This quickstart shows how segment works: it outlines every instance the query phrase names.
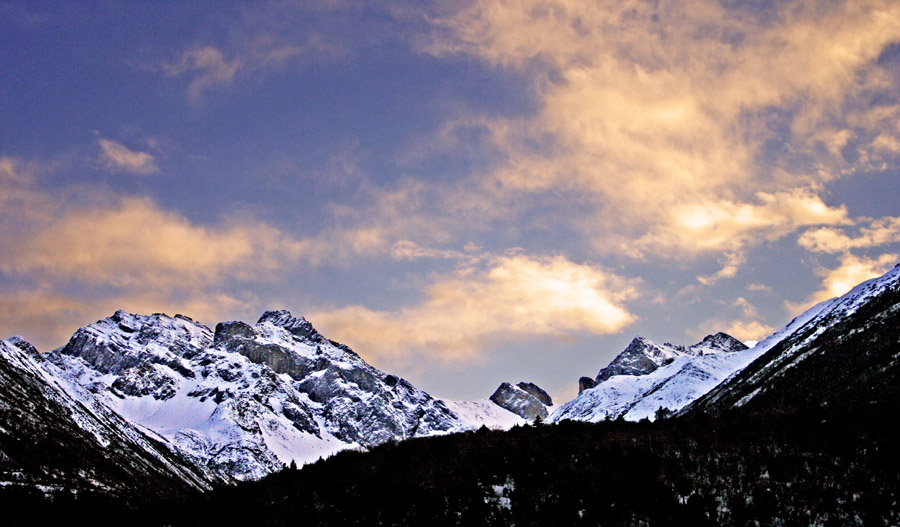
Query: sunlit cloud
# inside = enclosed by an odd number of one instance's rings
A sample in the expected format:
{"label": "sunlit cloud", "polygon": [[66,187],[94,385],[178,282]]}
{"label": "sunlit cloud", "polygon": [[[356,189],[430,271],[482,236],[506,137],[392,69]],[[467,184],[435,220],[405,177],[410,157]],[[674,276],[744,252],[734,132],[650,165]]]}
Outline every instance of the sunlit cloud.
{"label": "sunlit cloud", "polygon": [[395,243],[391,248],[391,257],[396,260],[403,260],[412,261],[420,259],[461,259],[465,257],[464,253],[453,250],[448,250],[423,247],[412,241],[408,240],[402,240]]}
{"label": "sunlit cloud", "polygon": [[208,284],[227,276],[243,277],[257,269],[262,272],[270,271],[283,261],[297,258],[304,248],[302,243],[287,237],[278,230],[260,223],[239,224],[213,229],[194,225],[178,215],[160,210],[152,201],[142,198],[123,198],[113,207],[69,212],[19,244],[20,253],[17,258],[5,261],[0,267],[4,272],[34,273],[118,286],[145,283],[162,286],[185,282]]}
{"label": "sunlit cloud", "polygon": [[123,308],[140,312],[177,311],[214,322],[226,314],[246,313],[255,296],[233,282],[262,283],[288,267],[306,262],[307,249],[316,243],[294,238],[263,222],[243,217],[224,218],[220,224],[209,226],[196,224],[178,214],[163,210],[150,199],[108,194],[104,200],[87,201],[82,207],[62,207],[65,189],[43,189],[40,184],[41,169],[15,158],[0,157],[0,270],[7,280],[0,291],[0,308],[6,314],[1,322],[3,332],[29,333],[25,336],[42,346],[55,345],[80,325]]}
{"label": "sunlit cloud", "polygon": [[[844,223],[846,210],[823,203],[819,184],[838,176],[842,169],[841,148],[884,127],[885,115],[859,119],[851,102],[875,92],[890,98],[896,89],[875,61],[888,46],[900,40],[900,6],[890,2],[852,2],[837,4],[780,3],[764,15],[707,1],[667,3],[629,2],[602,3],[480,0],[436,21],[434,35],[421,49],[437,56],[464,52],[499,67],[517,68],[531,76],[541,104],[535,115],[523,118],[477,118],[506,160],[491,171],[481,189],[494,192],[492,204],[518,193],[575,193],[581,201],[592,200],[597,214],[582,224],[597,246],[639,258],[649,253],[689,256],[707,252],[735,255],[754,243],[780,237],[807,226]],[[824,145],[835,159],[800,163],[800,159]],[[790,144],[790,151],[772,158],[768,141]],[[880,149],[891,150],[893,136],[877,140]]]}
{"label": "sunlit cloud", "polygon": [[717,272],[707,276],[698,276],[698,281],[705,285],[710,285],[722,279],[734,277],[745,259],[744,255],[740,253],[729,253],[724,256],[724,262],[722,268]]}
{"label": "sunlit cloud", "polygon": [[808,251],[831,253],[841,253],[854,249],[875,247],[900,241],[900,217],[883,217],[885,218],[862,220],[858,221],[859,226],[855,235],[848,234],[850,227],[822,227],[804,232],[798,239],[798,243]]}
{"label": "sunlit cloud", "polygon": [[100,159],[103,165],[109,169],[115,171],[120,171],[143,175],[155,173],[159,170],[152,155],[148,153],[139,151],[134,151],[119,143],[111,140],[101,138],[97,141],[101,149],[101,154]]}
{"label": "sunlit cloud", "polygon": [[733,276],[743,258],[735,256],[735,252],[756,240],[779,238],[802,227],[814,225],[838,225],[850,223],[845,206],[830,207],[810,189],[794,189],[786,192],[771,193],[757,192],[755,203],[745,203],[722,200],[673,207],[669,218],[655,230],[637,240],[635,245],[643,250],[690,248],[697,250],[731,251],[732,255],[728,256],[724,276]]}
{"label": "sunlit cloud", "polygon": [[811,295],[803,302],[796,303],[788,302],[787,307],[793,312],[798,313],[816,303],[842,295],[861,282],[882,275],[898,262],[898,254],[884,254],[875,258],[859,257],[848,253],[841,256],[838,267],[831,269],[822,269],[818,273],[822,278],[822,288]]}
{"label": "sunlit cloud", "polygon": [[310,314],[310,319],[336,338],[366,353],[368,358],[404,360],[420,356],[448,360],[474,358],[496,338],[517,338],[540,335],[563,336],[578,332],[593,334],[616,333],[634,321],[635,317],[623,304],[636,296],[636,282],[625,279],[599,267],[571,262],[563,257],[542,257],[519,254],[490,257],[484,265],[464,265],[450,275],[438,277],[425,291],[426,299],[419,304],[393,311],[379,311],[360,306],[353,306]]}
{"label": "sunlit cloud", "polygon": [[763,322],[763,317],[757,308],[744,298],[740,297],[726,307],[738,313],[735,318],[718,317],[705,321],[695,330],[689,333],[692,337],[697,338],[716,332],[722,331],[744,342],[759,340],[773,333],[775,328]]}

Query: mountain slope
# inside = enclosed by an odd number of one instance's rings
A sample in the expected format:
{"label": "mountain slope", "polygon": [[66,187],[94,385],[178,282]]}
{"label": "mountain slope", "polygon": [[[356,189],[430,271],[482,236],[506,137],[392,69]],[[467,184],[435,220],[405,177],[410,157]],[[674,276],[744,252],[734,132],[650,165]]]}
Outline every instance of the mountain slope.
{"label": "mountain slope", "polygon": [[208,489],[218,478],[212,473],[196,467],[186,458],[170,451],[164,443],[152,437],[94,399],[91,393],[79,386],[67,383],[54,373],[54,367],[23,339],[16,337],[0,343],[0,484],[6,491],[16,487],[39,490],[50,495],[61,493],[99,493],[131,500],[170,496],[192,489]]}
{"label": "mountain slope", "polygon": [[900,395],[900,295],[900,264],[881,277],[862,283],[843,296],[822,303],[812,308],[796,319],[785,329],[770,337],[769,350],[751,365],[685,409],[685,413],[717,414],[739,408],[746,411],[774,413],[819,410],[830,407],[861,408],[872,405],[895,405]]}

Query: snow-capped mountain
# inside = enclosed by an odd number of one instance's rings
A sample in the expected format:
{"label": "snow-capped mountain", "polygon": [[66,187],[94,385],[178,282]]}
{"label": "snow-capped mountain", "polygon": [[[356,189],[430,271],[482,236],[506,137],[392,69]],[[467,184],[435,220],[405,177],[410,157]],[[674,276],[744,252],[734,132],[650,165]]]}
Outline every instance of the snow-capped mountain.
{"label": "snow-capped mountain", "polygon": [[173,451],[162,441],[123,418],[96,398],[89,388],[74,383],[20,336],[0,342],[0,482],[0,486],[38,489],[46,494],[96,492],[131,500],[174,495],[189,489],[206,490],[216,481],[228,481],[212,471],[197,466],[189,459]]}
{"label": "snow-capped mountain", "polygon": [[794,319],[785,327],[758,344],[767,353],[683,411],[714,414],[738,408],[764,412],[778,412],[806,410],[844,405],[862,412],[866,406],[881,404],[895,405],[900,383],[900,354],[897,347],[900,342],[900,264],[882,276],[862,283],[844,295],[818,304]]}
{"label": "snow-capped mountain", "polygon": [[659,407],[677,411],[711,389],[735,371],[744,367],[761,354],[762,348],[749,349],[739,341],[722,332],[705,337],[700,343],[689,346],[679,346],[668,343],[660,345],[642,337],[637,337],[606,367],[601,370],[595,378],[584,377],[579,381],[580,393],[572,400],[562,405],[548,418],[549,423],[568,419],[594,422],[622,417],[628,420],[653,419]]}
{"label": "snow-capped mountain", "polygon": [[463,430],[473,428],[446,405],[402,379],[373,368],[349,348],[322,337],[307,320],[284,311],[266,312],[254,326],[241,322],[222,322],[214,331],[182,315],[136,315],[122,311],[77,331],[65,346],[46,355],[48,361],[57,367],[60,375],[86,387],[119,415],[157,434],[176,450],[190,456],[199,464],[240,479],[256,479],[293,461],[302,464],[350,447],[374,445],[384,441]]}

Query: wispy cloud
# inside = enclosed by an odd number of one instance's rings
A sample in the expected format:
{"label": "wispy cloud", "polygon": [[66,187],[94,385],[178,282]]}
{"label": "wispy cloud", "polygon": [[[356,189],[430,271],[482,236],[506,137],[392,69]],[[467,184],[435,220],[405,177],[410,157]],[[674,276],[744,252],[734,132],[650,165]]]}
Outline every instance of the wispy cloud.
{"label": "wispy cloud", "polygon": [[188,89],[189,97],[196,99],[206,90],[216,87],[228,86],[232,83],[243,62],[238,58],[226,59],[225,55],[217,48],[209,46],[186,50],[177,60],[163,65],[163,70],[168,76],[173,77],[188,75],[191,79]]}
{"label": "wispy cloud", "polygon": [[875,247],[891,243],[900,242],[900,217],[885,217],[878,219],[860,219],[856,222],[858,226],[856,234],[848,234],[852,227],[824,227],[806,231],[798,239],[798,243],[807,250],[815,252],[840,253],[855,249]]}
{"label": "wispy cloud", "polygon": [[723,303],[723,307],[731,311],[736,311],[736,315],[733,319],[726,316],[713,318],[704,322],[696,329],[688,333],[694,338],[698,338],[714,332],[723,331],[742,341],[750,341],[762,339],[774,332],[775,328],[763,322],[763,317],[757,308],[743,297],[739,297],[729,305]]}
{"label": "wispy cloud", "polygon": [[821,269],[818,273],[822,278],[822,288],[811,295],[805,301],[796,303],[787,302],[788,310],[798,313],[812,305],[825,300],[845,294],[853,287],[863,281],[880,276],[898,262],[898,254],[883,254],[874,258],[860,257],[847,253],[840,257],[838,267],[831,269]]}
{"label": "wispy cloud", "polygon": [[636,295],[636,284],[600,267],[574,263],[560,256],[546,257],[515,254],[487,257],[485,264],[463,265],[452,274],[438,277],[426,290],[426,299],[419,304],[393,311],[375,311],[362,306],[353,306],[310,314],[310,319],[336,338],[365,351],[373,358],[404,361],[413,356],[447,360],[474,358],[497,337],[512,338],[540,335],[562,336],[576,332],[603,334],[618,332],[636,319],[623,303]]}
{"label": "wispy cloud", "polygon": [[107,139],[101,138],[97,140],[101,150],[100,159],[101,163],[109,169],[115,171],[120,171],[143,175],[155,173],[159,171],[154,158],[151,154],[144,152],[132,150],[118,142]]}
{"label": "wispy cloud", "polygon": [[[773,239],[812,225],[832,225],[846,222],[846,210],[823,202],[820,184],[840,175],[843,165],[842,148],[875,132],[890,134],[877,145],[890,152],[896,132],[886,128],[884,115],[859,120],[855,102],[877,93],[889,100],[897,89],[876,61],[884,50],[900,39],[900,7],[892,2],[851,2],[827,5],[793,2],[773,5],[765,15],[708,1],[667,3],[538,1],[506,2],[476,0],[450,15],[437,18],[433,36],[422,49],[437,56],[464,52],[499,67],[515,68],[531,76],[541,104],[535,115],[523,118],[480,118],[484,129],[506,160],[489,173],[482,190],[494,191],[493,203],[525,193],[570,196],[593,203],[594,212],[582,225],[598,247],[637,257],[662,253],[681,257],[712,252],[734,255],[760,241]],[[783,153],[772,155],[771,142],[791,145]],[[824,146],[833,154],[831,159],[811,155]],[[823,128],[835,131],[826,137]]]}

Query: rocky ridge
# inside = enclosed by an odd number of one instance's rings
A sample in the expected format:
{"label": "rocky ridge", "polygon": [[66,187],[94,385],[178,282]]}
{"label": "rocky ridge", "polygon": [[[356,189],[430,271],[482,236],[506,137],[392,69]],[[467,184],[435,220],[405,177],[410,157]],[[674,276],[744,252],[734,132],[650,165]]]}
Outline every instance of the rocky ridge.
{"label": "rocky ridge", "polygon": [[241,322],[222,322],[214,331],[182,315],[136,315],[120,311],[113,316],[78,330],[64,347],[48,354],[46,359],[58,367],[62,375],[83,386],[88,386],[104,403],[125,418],[155,432],[177,451],[189,456],[201,465],[239,479],[256,479],[291,462],[305,463],[347,448],[373,445],[390,440],[463,430],[474,427],[460,419],[445,403],[412,386],[408,381],[373,368],[349,348],[322,337],[309,322],[286,311],[267,311],[254,326]]}

